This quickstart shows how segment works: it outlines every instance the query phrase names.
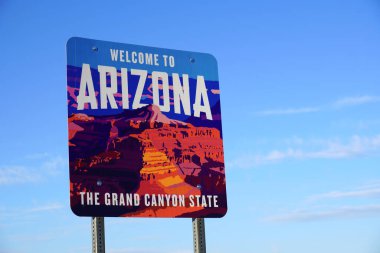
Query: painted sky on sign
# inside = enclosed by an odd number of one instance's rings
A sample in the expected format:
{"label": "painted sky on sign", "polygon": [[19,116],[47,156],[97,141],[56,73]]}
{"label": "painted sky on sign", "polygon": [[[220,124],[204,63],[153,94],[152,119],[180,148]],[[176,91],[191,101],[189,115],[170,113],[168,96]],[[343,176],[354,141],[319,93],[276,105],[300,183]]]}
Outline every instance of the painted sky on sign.
{"label": "painted sky on sign", "polygon": [[[0,106],[2,115],[0,137],[0,252],[91,252],[90,219],[76,217],[70,212],[68,178],[66,80],[66,41],[74,36],[156,47],[210,53],[218,59],[229,210],[224,219],[206,219],[208,252],[329,253],[377,253],[380,248],[380,117],[380,4],[374,0],[353,0],[289,1],[269,0],[232,2],[210,1],[146,1],[124,2],[76,1],[54,2],[0,1],[1,64]],[[106,218],[106,250],[111,253],[136,252],[192,252],[191,222],[187,219],[120,219]]]}

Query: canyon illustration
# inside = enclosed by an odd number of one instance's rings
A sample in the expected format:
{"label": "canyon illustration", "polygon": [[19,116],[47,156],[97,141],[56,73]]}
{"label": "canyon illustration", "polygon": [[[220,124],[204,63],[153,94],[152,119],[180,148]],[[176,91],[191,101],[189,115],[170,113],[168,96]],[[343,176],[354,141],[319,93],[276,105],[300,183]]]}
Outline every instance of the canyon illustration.
{"label": "canyon illustration", "polygon": [[[93,216],[163,217],[221,217],[225,215],[227,207],[223,145],[220,115],[219,93],[212,98],[212,112],[214,120],[210,121],[202,117],[177,117],[172,113],[162,113],[158,105],[148,104],[141,108],[130,110],[108,111],[101,113],[93,113],[89,110],[79,111],[75,109],[75,99],[78,94],[78,76],[80,72],[79,68],[68,66],[68,113],[70,172],[70,187],[71,207],[74,213],[80,216],[85,216],[90,211]],[[218,200],[218,206],[146,206],[142,205],[134,206],[104,205],[106,193],[116,193],[120,194],[133,193],[139,196],[150,195],[180,195],[185,197],[187,204],[190,196],[206,195],[217,196]],[[84,206],[81,202],[80,192],[99,192],[101,205]],[[149,84],[144,93],[149,98]]]}

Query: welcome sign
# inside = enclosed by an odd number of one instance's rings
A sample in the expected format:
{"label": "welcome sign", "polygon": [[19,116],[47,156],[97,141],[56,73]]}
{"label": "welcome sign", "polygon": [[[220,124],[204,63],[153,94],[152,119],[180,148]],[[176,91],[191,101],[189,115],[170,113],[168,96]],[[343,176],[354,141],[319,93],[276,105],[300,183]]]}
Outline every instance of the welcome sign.
{"label": "welcome sign", "polygon": [[220,95],[216,59],[208,54],[149,47],[79,38],[71,38],[67,44],[67,89],[70,183],[70,199],[72,212],[80,216],[105,217],[109,216],[140,217],[190,217],[194,218],[221,217],[227,213],[227,206],[224,158],[220,108]]}

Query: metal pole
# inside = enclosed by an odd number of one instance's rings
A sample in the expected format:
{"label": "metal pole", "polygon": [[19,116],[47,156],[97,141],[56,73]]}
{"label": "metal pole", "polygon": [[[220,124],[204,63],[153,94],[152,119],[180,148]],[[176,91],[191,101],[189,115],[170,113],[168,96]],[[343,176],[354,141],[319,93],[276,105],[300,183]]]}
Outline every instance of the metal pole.
{"label": "metal pole", "polygon": [[105,253],[105,236],[104,221],[104,217],[92,217],[92,253]]}
{"label": "metal pole", "polygon": [[193,231],[194,253],[206,253],[206,244],[205,231],[205,227],[204,218],[194,218],[192,219]]}

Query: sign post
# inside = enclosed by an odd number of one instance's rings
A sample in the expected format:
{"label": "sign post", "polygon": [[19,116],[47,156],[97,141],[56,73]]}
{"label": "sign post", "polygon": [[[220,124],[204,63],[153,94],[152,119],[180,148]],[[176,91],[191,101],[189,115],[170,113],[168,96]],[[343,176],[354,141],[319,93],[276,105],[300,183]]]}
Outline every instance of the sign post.
{"label": "sign post", "polygon": [[104,252],[104,217],[144,217],[193,218],[195,252],[205,252],[204,218],[221,218],[227,213],[227,202],[219,82],[216,58],[209,54],[151,47],[80,38],[71,38],[67,43],[67,85],[68,133],[70,184],[70,205],[73,213],[79,216],[96,217],[92,219],[93,233],[93,252]]}
{"label": "sign post", "polygon": [[104,217],[92,217],[92,253],[105,253],[105,236],[104,221]]}
{"label": "sign post", "polygon": [[194,218],[192,219],[193,231],[193,237],[194,249],[194,253],[206,253],[206,245],[205,230],[205,226],[204,219],[202,218]]}

